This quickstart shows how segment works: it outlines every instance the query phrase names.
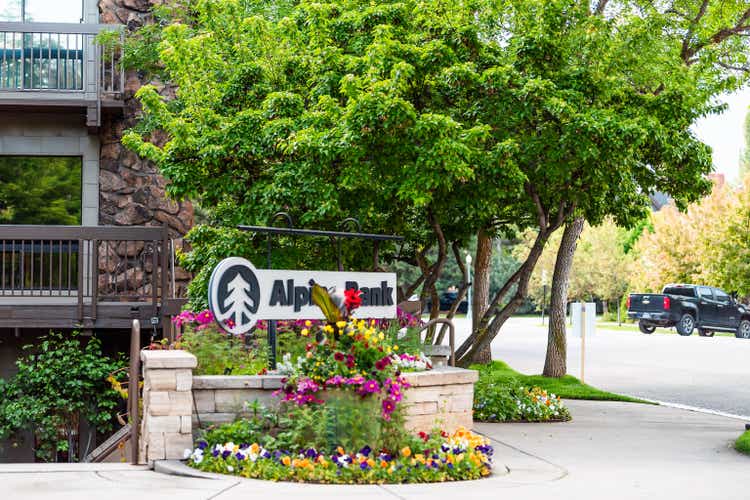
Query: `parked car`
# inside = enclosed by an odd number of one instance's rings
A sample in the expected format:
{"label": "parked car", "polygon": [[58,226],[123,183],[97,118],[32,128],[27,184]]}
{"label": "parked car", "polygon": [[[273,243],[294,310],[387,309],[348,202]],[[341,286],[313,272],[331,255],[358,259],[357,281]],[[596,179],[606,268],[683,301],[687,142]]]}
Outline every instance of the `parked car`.
{"label": "parked car", "polygon": [[[448,311],[458,297],[458,293],[455,291],[443,291],[439,296],[439,311]],[[468,310],[468,303],[466,299],[463,299],[459,304],[457,311],[458,314],[467,314]],[[431,300],[427,299],[426,312],[430,312],[432,305]]]}
{"label": "parked car", "polygon": [[664,287],[661,294],[630,294],[627,300],[628,318],[638,321],[639,331],[649,335],[658,327],[674,327],[681,336],[690,336],[696,328],[701,336],[713,336],[716,331],[733,332],[737,338],[750,339],[750,309],[737,301],[733,294],[729,294],[720,289],[706,286],[686,284],[671,284]]}

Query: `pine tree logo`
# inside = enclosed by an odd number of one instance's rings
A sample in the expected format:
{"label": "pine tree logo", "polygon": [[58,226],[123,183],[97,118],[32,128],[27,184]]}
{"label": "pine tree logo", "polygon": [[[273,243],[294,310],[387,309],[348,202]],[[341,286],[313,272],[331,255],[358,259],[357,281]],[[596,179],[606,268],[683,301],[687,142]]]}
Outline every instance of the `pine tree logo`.
{"label": "pine tree logo", "polygon": [[238,258],[232,258],[224,260],[214,271],[209,284],[209,306],[220,326],[230,333],[238,334],[248,332],[256,322],[254,316],[257,312],[260,304],[260,288],[252,265],[244,259]]}
{"label": "pine tree logo", "polygon": [[224,310],[227,317],[231,317],[236,324],[244,324],[250,321],[252,315],[252,311],[257,311],[257,301],[251,293],[252,289],[251,285],[244,279],[241,272],[237,272],[235,276],[226,286],[226,296],[223,301],[222,309]]}

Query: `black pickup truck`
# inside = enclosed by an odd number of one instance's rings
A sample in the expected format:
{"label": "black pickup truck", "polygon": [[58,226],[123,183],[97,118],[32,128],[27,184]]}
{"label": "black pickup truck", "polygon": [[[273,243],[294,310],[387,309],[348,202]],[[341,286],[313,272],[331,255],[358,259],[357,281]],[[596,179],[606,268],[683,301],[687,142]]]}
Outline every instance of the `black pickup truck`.
{"label": "black pickup truck", "polygon": [[706,286],[683,284],[671,284],[664,287],[661,294],[630,294],[627,301],[628,318],[638,321],[640,331],[647,334],[653,333],[656,327],[674,327],[681,336],[690,336],[696,328],[701,336],[713,336],[716,331],[734,332],[737,338],[750,339],[750,309],[737,302],[736,298],[719,289]]}

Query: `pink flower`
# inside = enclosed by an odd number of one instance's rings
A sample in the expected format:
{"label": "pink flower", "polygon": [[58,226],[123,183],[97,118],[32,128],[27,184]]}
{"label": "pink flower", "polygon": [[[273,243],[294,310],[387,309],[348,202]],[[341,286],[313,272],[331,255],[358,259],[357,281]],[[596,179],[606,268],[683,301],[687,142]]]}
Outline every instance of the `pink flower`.
{"label": "pink flower", "polygon": [[362,386],[360,390],[361,394],[369,394],[373,393],[380,392],[380,386],[376,380],[367,380]]}
{"label": "pink flower", "polygon": [[209,310],[205,310],[201,312],[196,316],[195,315],[195,320],[199,325],[204,326],[214,321],[214,316]]}

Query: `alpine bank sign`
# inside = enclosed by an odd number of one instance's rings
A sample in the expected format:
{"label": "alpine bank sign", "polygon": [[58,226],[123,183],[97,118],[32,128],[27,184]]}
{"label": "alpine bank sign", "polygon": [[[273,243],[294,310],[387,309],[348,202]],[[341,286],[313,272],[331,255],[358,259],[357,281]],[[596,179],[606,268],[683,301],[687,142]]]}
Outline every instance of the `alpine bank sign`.
{"label": "alpine bank sign", "polygon": [[358,318],[396,318],[396,273],[283,270],[256,269],[249,260],[239,257],[231,257],[223,260],[216,266],[209,281],[208,294],[209,307],[219,325],[226,331],[233,334],[243,334],[252,329],[259,320],[324,319],[322,312],[313,304],[311,294],[312,282],[337,291],[356,289],[362,292],[362,305],[355,311]]}

